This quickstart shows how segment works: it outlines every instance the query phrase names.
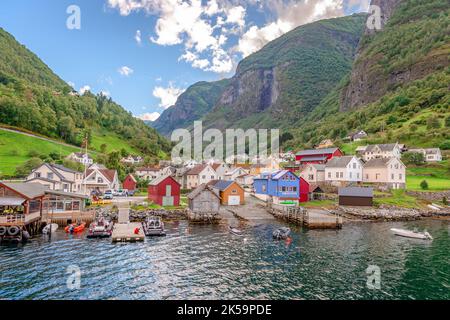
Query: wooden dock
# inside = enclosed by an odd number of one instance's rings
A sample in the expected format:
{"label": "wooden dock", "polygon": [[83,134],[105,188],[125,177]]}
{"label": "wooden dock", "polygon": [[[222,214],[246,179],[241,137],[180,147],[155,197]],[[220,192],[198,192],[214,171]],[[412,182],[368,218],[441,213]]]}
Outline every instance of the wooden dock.
{"label": "wooden dock", "polygon": [[[112,242],[139,242],[145,240],[145,236],[142,225],[141,223],[116,223],[114,227],[112,235]],[[134,232],[136,228],[139,228],[139,233],[137,234]]]}

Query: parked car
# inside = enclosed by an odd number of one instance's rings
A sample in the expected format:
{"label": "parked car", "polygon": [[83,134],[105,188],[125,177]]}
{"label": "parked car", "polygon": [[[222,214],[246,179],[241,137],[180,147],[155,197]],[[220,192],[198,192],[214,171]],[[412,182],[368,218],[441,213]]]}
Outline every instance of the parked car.
{"label": "parked car", "polygon": [[114,196],[113,193],[113,191],[111,190],[106,190],[103,196],[103,199],[106,200],[112,200]]}
{"label": "parked car", "polygon": [[129,194],[127,189],[118,189],[120,190],[116,190],[113,192],[114,196],[125,197],[127,197]]}

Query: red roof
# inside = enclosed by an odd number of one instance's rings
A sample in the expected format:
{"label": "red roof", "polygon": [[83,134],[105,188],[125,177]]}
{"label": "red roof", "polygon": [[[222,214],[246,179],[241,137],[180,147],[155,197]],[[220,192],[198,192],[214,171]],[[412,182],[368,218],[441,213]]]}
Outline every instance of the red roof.
{"label": "red roof", "polygon": [[185,174],[189,175],[197,175],[201,173],[208,165],[204,164],[199,164],[201,165],[197,165],[191,169]]}

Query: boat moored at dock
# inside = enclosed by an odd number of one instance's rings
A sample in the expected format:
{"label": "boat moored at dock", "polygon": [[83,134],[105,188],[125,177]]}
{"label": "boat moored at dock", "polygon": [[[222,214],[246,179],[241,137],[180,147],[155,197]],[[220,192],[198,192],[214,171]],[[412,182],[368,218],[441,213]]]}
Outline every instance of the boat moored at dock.
{"label": "boat moored at dock", "polygon": [[102,218],[99,219],[91,224],[88,231],[87,238],[108,238],[112,236],[112,232],[114,224],[114,223]]}
{"label": "boat moored at dock", "polygon": [[165,236],[166,234],[164,227],[164,222],[158,217],[148,217],[145,222],[142,223],[143,229],[146,236]]}
{"label": "boat moored at dock", "polygon": [[391,230],[395,235],[409,238],[425,240],[433,240],[433,237],[427,232],[412,231],[403,229],[392,228]]}

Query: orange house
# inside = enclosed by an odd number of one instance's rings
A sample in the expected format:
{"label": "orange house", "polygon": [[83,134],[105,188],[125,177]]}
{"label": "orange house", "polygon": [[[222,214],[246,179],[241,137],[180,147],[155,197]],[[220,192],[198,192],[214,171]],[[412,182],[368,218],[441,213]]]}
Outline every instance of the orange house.
{"label": "orange house", "polygon": [[245,195],[244,190],[238,183],[234,181],[215,180],[207,184],[211,186],[219,193],[221,200],[221,204],[230,206],[245,205]]}

